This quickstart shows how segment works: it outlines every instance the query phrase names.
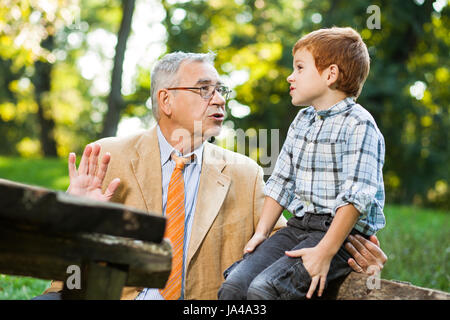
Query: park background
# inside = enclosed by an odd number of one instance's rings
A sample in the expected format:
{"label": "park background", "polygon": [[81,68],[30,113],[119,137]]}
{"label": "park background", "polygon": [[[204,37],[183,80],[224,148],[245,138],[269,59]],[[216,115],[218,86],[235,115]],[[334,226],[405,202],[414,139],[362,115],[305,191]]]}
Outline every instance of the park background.
{"label": "park background", "polygon": [[[149,94],[151,68],[160,55],[176,50],[217,53],[216,68],[233,91],[228,104],[223,133],[214,143],[223,144],[224,136],[242,128],[250,135],[258,129],[280,129],[280,147],[299,108],[291,106],[286,79],[292,68],[292,46],[300,36],[321,27],[350,26],[359,31],[368,47],[371,58],[371,71],[358,102],[373,115],[386,141],[386,159],[384,169],[387,226],[377,235],[389,259],[382,273],[382,278],[406,281],[416,285],[449,291],[450,217],[449,155],[450,57],[450,6],[447,0],[368,1],[318,0],[191,0],[0,0],[0,177],[64,191],[69,183],[66,160],[69,152],[73,151],[80,155],[85,145],[104,136],[125,135],[154,125]],[[0,299],[28,299],[41,293],[49,284],[48,280],[0,275]],[[247,151],[247,155],[256,160],[265,150]]]}

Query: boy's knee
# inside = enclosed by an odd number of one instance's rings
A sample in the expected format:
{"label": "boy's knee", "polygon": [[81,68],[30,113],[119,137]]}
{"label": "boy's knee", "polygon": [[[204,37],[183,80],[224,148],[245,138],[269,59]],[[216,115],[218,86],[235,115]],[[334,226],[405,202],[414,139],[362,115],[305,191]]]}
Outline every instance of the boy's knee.
{"label": "boy's knee", "polygon": [[251,283],[248,289],[247,294],[247,300],[272,300],[277,298],[277,293],[270,280],[264,277],[257,276]]}
{"label": "boy's knee", "polygon": [[247,289],[243,284],[243,283],[231,277],[228,277],[226,281],[222,283],[222,284],[218,292],[218,299],[221,300],[245,300],[246,298],[246,293]]}

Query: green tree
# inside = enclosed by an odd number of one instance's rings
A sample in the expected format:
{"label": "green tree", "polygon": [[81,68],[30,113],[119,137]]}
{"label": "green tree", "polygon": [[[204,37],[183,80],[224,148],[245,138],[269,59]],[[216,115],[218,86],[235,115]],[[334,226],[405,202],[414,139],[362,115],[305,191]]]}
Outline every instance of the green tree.
{"label": "green tree", "polygon": [[[7,142],[0,147],[0,152],[28,156],[66,156],[69,151],[80,151],[85,144],[100,137],[103,127],[105,134],[114,135],[122,109],[126,106],[121,96],[122,68],[127,38],[129,34],[135,0],[122,1],[118,0],[98,1],[94,0],[53,0],[46,4],[38,1],[24,0],[3,0],[0,12],[0,65],[3,85],[0,94],[0,132],[8,137]],[[104,93],[95,92],[95,78],[86,77],[83,73],[88,67],[86,56],[96,56],[103,62],[115,59],[111,77],[111,91]],[[97,31],[110,38],[117,37],[116,55],[112,57],[105,56],[96,48],[92,48],[88,40],[94,38]]]}
{"label": "green tree", "polygon": [[59,42],[56,38],[60,36],[73,21],[73,11],[77,4],[78,0],[56,0],[50,5],[34,1],[20,0],[12,1],[4,0],[5,4],[0,12],[0,44],[0,58],[7,63],[2,63],[2,68],[7,76],[3,80],[5,84],[5,89],[0,97],[0,113],[2,120],[2,129],[8,137],[8,145],[0,151],[11,153],[19,152],[24,155],[34,155],[57,156],[57,125],[58,108],[55,102],[55,93],[52,88],[56,59],[55,53]]}

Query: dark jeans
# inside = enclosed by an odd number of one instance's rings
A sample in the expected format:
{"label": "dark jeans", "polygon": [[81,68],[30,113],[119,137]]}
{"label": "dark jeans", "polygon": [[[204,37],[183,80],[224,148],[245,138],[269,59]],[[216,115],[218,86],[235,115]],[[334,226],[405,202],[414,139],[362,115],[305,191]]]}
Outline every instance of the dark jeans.
{"label": "dark jeans", "polygon": [[[305,299],[311,282],[311,277],[304,267],[301,258],[292,258],[285,255],[285,251],[295,250],[303,248],[315,247],[323,237],[331,224],[333,218],[329,215],[307,214],[301,218],[293,217],[287,221],[287,225],[257,247],[254,252],[245,254],[242,260],[234,263],[224,273],[225,280],[218,292],[218,298],[224,300],[241,300],[284,299],[288,300]],[[347,275],[351,270],[347,262],[351,255],[342,246],[336,255],[332,259],[326,281],[326,285],[331,281]],[[351,234],[357,232],[352,230]]]}

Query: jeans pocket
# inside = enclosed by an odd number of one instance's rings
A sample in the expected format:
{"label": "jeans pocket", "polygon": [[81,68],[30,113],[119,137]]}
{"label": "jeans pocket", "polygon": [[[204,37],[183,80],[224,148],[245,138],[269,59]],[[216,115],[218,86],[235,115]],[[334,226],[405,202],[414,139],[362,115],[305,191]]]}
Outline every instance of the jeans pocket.
{"label": "jeans pocket", "polygon": [[307,293],[312,279],[302,262],[298,262],[289,268],[286,272],[282,274],[278,277],[273,280],[273,286],[277,291],[281,300],[294,300],[305,299]]}

